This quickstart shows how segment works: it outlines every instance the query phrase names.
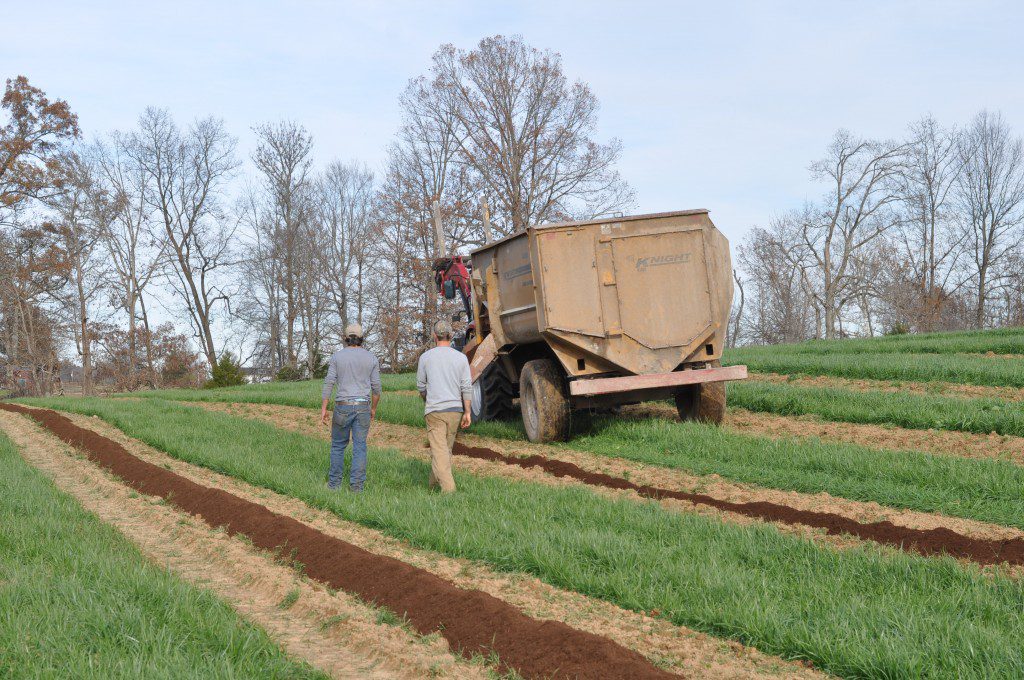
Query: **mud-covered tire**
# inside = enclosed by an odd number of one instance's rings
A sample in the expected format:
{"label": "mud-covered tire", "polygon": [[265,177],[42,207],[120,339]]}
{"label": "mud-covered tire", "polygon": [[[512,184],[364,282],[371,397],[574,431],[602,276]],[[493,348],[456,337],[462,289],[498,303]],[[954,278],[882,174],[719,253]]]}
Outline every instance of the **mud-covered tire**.
{"label": "mud-covered tire", "polygon": [[520,375],[520,402],[524,426],[529,441],[537,443],[567,440],[571,424],[571,412],[565,388],[565,381],[560,370],[553,361],[545,359],[536,359],[526,363]]}
{"label": "mud-covered tire", "polygon": [[693,421],[718,425],[723,422],[726,410],[726,382],[713,382],[687,386],[675,394],[675,402],[680,419],[684,421]]}
{"label": "mud-covered tire", "polygon": [[[713,382],[687,386],[676,393],[675,400],[680,419],[718,425],[724,421],[726,410],[727,395],[725,382]],[[718,367],[722,364],[716,360],[709,363],[709,367]]]}
{"label": "mud-covered tire", "polygon": [[511,420],[515,415],[513,401],[515,394],[515,388],[499,364],[495,362],[486,368],[479,378],[473,385],[473,393],[471,401],[471,414],[473,422],[478,422],[496,420]]}

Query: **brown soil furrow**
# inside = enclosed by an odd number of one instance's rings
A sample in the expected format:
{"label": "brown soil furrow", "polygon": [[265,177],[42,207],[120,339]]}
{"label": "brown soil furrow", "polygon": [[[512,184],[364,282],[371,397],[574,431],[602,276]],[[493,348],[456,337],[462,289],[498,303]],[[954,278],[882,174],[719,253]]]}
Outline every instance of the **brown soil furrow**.
{"label": "brown soil furrow", "polygon": [[160,496],[182,509],[202,517],[211,527],[225,526],[229,534],[243,534],[259,548],[281,552],[302,565],[306,575],[404,615],[414,629],[425,635],[439,632],[453,648],[467,656],[497,654],[503,667],[529,677],[582,677],[667,678],[674,676],[654,666],[639,654],[602,637],[574,629],[560,622],[534,620],[506,603],[483,592],[463,590],[429,572],[392,558],[376,555],[220,489],[206,487],[136,457],[118,443],[72,423],[70,419],[53,411],[0,404],[0,408],[31,416],[68,443],[87,452],[90,457],[143,493]]}
{"label": "brown soil furrow", "polygon": [[1017,538],[998,540],[971,538],[945,528],[914,529],[894,524],[888,521],[862,523],[835,513],[804,510],[766,501],[738,503],[715,498],[706,494],[685,492],[639,484],[620,477],[586,470],[570,462],[551,459],[537,454],[522,457],[505,455],[492,449],[456,443],[454,454],[529,468],[539,468],[557,477],[567,477],[595,486],[634,491],[641,496],[658,500],[670,498],[766,521],[802,525],[823,530],[829,535],[849,535],[929,556],[943,554],[984,564],[1024,565],[1024,540]]}
{"label": "brown soil furrow", "polygon": [[[243,541],[216,530],[161,501],[138,494],[25,416],[0,411],[0,429],[17,445],[23,458],[49,476],[60,489],[74,498],[83,507],[127,536],[151,561],[228,602],[245,617],[268,632],[286,652],[337,678],[402,679],[414,680],[432,675],[486,679],[488,670],[450,654],[445,640],[417,636],[401,626],[379,623],[377,610],[342,591],[335,591],[302,576],[267,553],[259,552]],[[289,607],[282,606],[286,598],[295,600]]]}
{"label": "brown soil furrow", "polygon": [[[965,458],[996,459],[1024,465],[1024,437],[994,434],[980,434],[947,430],[919,430],[888,426],[826,421],[814,416],[787,416],[749,411],[738,408],[730,408],[723,426],[742,433],[769,437],[774,439],[797,438],[812,438],[850,443],[878,450],[893,451],[909,450]],[[674,406],[658,403],[647,403],[623,408],[622,416],[639,419],[652,418],[679,420]]]}
{"label": "brown soil furrow", "polygon": [[[69,420],[120,443],[133,454],[201,484],[217,486],[283,514],[293,516],[324,533],[347,541],[376,554],[390,556],[431,572],[464,588],[482,590],[515,606],[531,617],[559,619],[571,626],[609,638],[684,676],[739,679],[768,676],[775,678],[806,678],[822,676],[805,662],[784,661],[737,642],[713,637],[672,623],[659,615],[627,610],[600,599],[555,587],[527,574],[499,572],[481,562],[452,557],[411,546],[382,532],[342,519],[329,510],[316,509],[302,501],[178,459],[131,438],[112,425],[96,417],[67,413]],[[314,411],[298,407],[204,402],[189,405],[270,421],[284,428],[304,433],[326,433]],[[371,437],[375,445],[393,445],[406,456],[423,458],[425,438],[423,430],[378,422],[373,425]],[[571,480],[556,478],[537,470],[529,470],[481,460],[465,459],[461,465],[481,474],[500,474],[555,485],[579,484]],[[668,499],[662,503],[712,515],[725,513]],[[814,530],[778,525],[794,533],[809,534]],[[633,492],[595,489],[610,496],[634,494]],[[733,516],[737,522],[754,522],[747,517]],[[840,543],[839,537],[821,537],[831,543]],[[266,416],[270,413],[278,413],[279,423]]]}
{"label": "brown soil furrow", "polygon": [[839,388],[857,391],[877,391],[895,393],[909,393],[971,398],[987,398],[1018,402],[1024,400],[1024,388],[974,385],[936,381],[927,382],[857,379],[820,375],[785,374],[750,372],[748,380],[775,383],[785,383],[799,386]]}
{"label": "brown soil furrow", "polygon": [[[588,454],[574,456],[574,461],[565,460],[566,452],[548,447],[548,455],[533,453],[514,455],[500,452],[501,443],[479,437],[469,438],[485,446],[468,446],[460,442],[456,444],[456,455],[527,469],[536,469],[560,479],[570,479],[601,488],[632,491],[643,497],[680,501],[758,520],[820,529],[830,536],[848,536],[926,555],[944,554],[982,564],[1024,565],[1024,534],[1008,528],[982,526],[980,532],[969,522],[922,513],[899,512],[903,521],[894,522],[887,519],[864,521],[854,518],[853,513],[824,512],[806,507],[807,503],[787,504],[761,498],[738,500],[713,496],[691,490],[670,489],[625,479],[636,471],[627,465],[617,476],[593,469],[593,465],[581,464]],[[196,403],[204,408],[232,413],[241,408],[244,415],[253,414],[261,418],[280,411],[284,418],[267,418],[277,425],[308,433],[313,431],[323,438],[328,434],[321,428],[311,428],[302,422],[313,419],[306,409],[265,405]],[[968,525],[965,531],[958,531],[932,521],[932,526],[910,526],[920,513],[929,519]],[[404,427],[376,422],[375,431],[400,429]],[[787,492],[773,496],[793,497],[807,499],[805,494]],[[849,507],[876,505],[843,500]],[[388,443],[398,443],[394,437],[388,437]]]}

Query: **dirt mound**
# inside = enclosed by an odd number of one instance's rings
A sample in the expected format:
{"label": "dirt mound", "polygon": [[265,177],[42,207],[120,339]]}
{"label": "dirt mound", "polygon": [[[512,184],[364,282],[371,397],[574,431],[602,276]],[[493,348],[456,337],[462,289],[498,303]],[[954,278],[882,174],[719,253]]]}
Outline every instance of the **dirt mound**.
{"label": "dirt mound", "polygon": [[668,678],[672,675],[653,666],[639,654],[602,637],[573,629],[560,622],[534,620],[506,603],[483,592],[462,589],[426,571],[388,557],[376,555],[224,491],[200,485],[134,456],[116,442],[80,427],[56,412],[0,403],[2,409],[31,416],[64,441],[84,450],[88,456],[142,493],[163,497],[179,508],[202,517],[210,526],[224,526],[230,534],[244,534],[259,548],[276,551],[300,564],[308,576],[404,615],[412,628],[423,634],[438,632],[463,656],[498,654],[502,666],[528,677],[627,678]]}
{"label": "dirt mound", "polygon": [[943,554],[984,564],[999,564],[1024,565],[1024,539],[991,540],[969,537],[945,528],[917,529],[900,526],[887,521],[863,523],[837,514],[798,509],[770,502],[755,502],[739,503],[718,499],[707,495],[659,488],[635,483],[623,478],[586,470],[572,463],[551,459],[537,454],[521,457],[506,455],[493,450],[456,443],[454,454],[529,468],[538,468],[557,477],[569,477],[591,485],[623,490],[632,490],[642,496],[654,499],[677,499],[767,521],[802,525],[822,529],[833,536],[846,534],[929,556]]}

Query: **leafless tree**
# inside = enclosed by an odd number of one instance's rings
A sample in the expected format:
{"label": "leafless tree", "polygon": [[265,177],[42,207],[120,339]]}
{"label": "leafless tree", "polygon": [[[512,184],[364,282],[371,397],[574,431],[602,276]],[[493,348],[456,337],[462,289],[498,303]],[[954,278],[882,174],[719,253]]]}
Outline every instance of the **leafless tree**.
{"label": "leafless tree", "polygon": [[898,198],[897,184],[906,148],[893,143],[882,143],[859,139],[845,131],[839,131],[834,137],[825,157],[811,166],[812,177],[827,184],[829,188],[819,205],[813,205],[790,215],[800,233],[800,249],[789,254],[795,266],[798,258],[808,258],[820,277],[820,286],[814,289],[814,294],[823,313],[824,335],[827,339],[835,337],[839,328],[841,309],[861,293],[856,289],[860,281],[853,275],[852,266],[860,250],[894,226],[898,220],[891,206]]}
{"label": "leafless tree", "polygon": [[[142,382],[140,369],[135,359],[139,355],[136,344],[139,339],[143,340],[146,366],[144,382],[152,387],[158,386],[159,373],[156,367],[146,292],[164,263],[167,243],[166,239],[153,239],[151,223],[154,216],[148,203],[149,175],[129,146],[134,140],[122,133],[114,133],[109,140],[98,144],[95,151],[100,175],[111,204],[112,216],[103,226],[101,236],[112,274],[110,288],[114,303],[124,311],[128,324],[127,342],[129,362],[127,378],[122,378],[121,383],[135,389]],[[137,330],[140,322],[142,333]]]}
{"label": "leafless tree", "polygon": [[910,279],[917,293],[908,300],[914,308],[905,310],[915,330],[929,331],[934,329],[942,313],[942,306],[950,291],[950,279],[956,271],[956,260],[961,252],[964,239],[953,227],[952,191],[961,172],[961,159],[957,151],[957,131],[943,129],[933,117],[927,116],[911,125],[905,166],[899,178],[901,208],[903,213],[898,238],[904,260],[911,270]]}
{"label": "leafless tree", "polygon": [[264,223],[269,232],[266,236],[271,245],[272,255],[278,262],[282,303],[285,360],[290,368],[296,369],[298,364],[298,349],[301,339],[296,336],[296,323],[304,320],[301,313],[302,304],[300,287],[312,278],[307,271],[311,264],[312,248],[306,237],[313,207],[312,200],[313,181],[312,172],[312,138],[306,129],[292,122],[282,122],[275,125],[266,124],[255,128],[259,144],[253,156],[253,162],[261,173],[266,194],[268,216]]}
{"label": "leafless tree", "polygon": [[[401,305],[406,311],[400,315],[381,309],[403,323],[413,325],[414,346],[421,349],[430,341],[430,326],[438,317],[441,308],[435,287],[432,265],[439,251],[449,254],[465,246],[483,243],[480,216],[475,212],[481,190],[480,179],[468,164],[456,162],[459,146],[453,119],[447,111],[437,109],[436,93],[420,80],[412,83],[400,99],[405,117],[396,140],[390,148],[387,167],[379,193],[377,225],[382,234],[378,255],[386,267],[402,278],[401,284],[386,286],[389,291],[401,291]],[[439,207],[445,234],[445,244],[437,244],[432,211],[435,201]],[[377,298],[380,304],[399,305],[398,299],[389,295]]]}
{"label": "leafless tree", "polygon": [[210,367],[216,363],[218,355],[213,333],[213,327],[218,307],[229,304],[229,293],[222,287],[221,274],[233,264],[231,248],[235,226],[222,211],[220,203],[225,184],[238,164],[235,157],[236,142],[225,130],[222,122],[212,118],[200,119],[183,131],[175,124],[167,110],[149,108],[142,115],[130,146],[135,159],[145,171],[148,179],[147,201],[156,213],[162,239],[166,245],[174,290],[185,306],[188,318]]}
{"label": "leafless tree", "polygon": [[344,328],[352,317],[360,323],[364,321],[366,304],[365,275],[370,269],[375,192],[374,175],[369,169],[355,162],[345,163],[335,161],[330,163],[320,178],[317,187],[316,220],[323,237],[323,248],[318,249],[321,269],[324,273],[327,292],[340,328]]}
{"label": "leafless tree", "polygon": [[987,325],[986,307],[993,283],[992,276],[1020,237],[1019,232],[1024,220],[1024,143],[1013,135],[1009,127],[999,114],[981,111],[963,132],[957,148],[962,169],[956,185],[958,202],[963,216],[963,228],[972,260],[976,297],[975,324],[979,329]]}
{"label": "leafless tree", "polygon": [[618,139],[603,144],[594,140],[599,106],[597,98],[584,82],[569,83],[563,72],[560,54],[531,48],[519,37],[496,36],[483,39],[474,50],[464,51],[447,44],[434,53],[431,83],[433,119],[440,125],[453,127],[459,146],[459,160],[477,172],[495,208],[499,232],[517,231],[531,224],[574,217],[588,217],[624,209],[633,203],[633,194],[614,168],[622,152]]}
{"label": "leafless tree", "polygon": [[812,289],[815,284],[804,260],[793,253],[801,248],[800,233],[789,220],[781,218],[772,221],[768,228],[755,227],[749,233],[743,244],[738,247],[738,262],[748,278],[745,289],[750,299],[750,313],[745,324],[749,331],[749,341],[754,344],[771,344],[800,341],[814,336],[820,323],[820,315]]}
{"label": "leafless tree", "polygon": [[57,293],[56,297],[72,320],[70,324],[77,352],[82,362],[82,386],[84,395],[94,394],[93,347],[97,339],[97,321],[92,315],[97,300],[105,285],[106,259],[101,249],[102,236],[113,213],[109,197],[98,180],[94,160],[75,154],[69,154],[62,164],[62,191],[45,200],[54,218],[44,226],[54,234],[54,241],[62,251],[67,262],[70,285]]}

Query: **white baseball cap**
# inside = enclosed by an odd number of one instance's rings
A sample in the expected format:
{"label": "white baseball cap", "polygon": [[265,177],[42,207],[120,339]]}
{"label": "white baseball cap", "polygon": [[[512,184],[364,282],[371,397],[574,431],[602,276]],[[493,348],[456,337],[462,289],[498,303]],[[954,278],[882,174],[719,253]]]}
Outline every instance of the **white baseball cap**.
{"label": "white baseball cap", "polygon": [[353,336],[361,338],[363,337],[363,329],[361,324],[355,323],[350,323],[345,328],[345,336],[349,337]]}

